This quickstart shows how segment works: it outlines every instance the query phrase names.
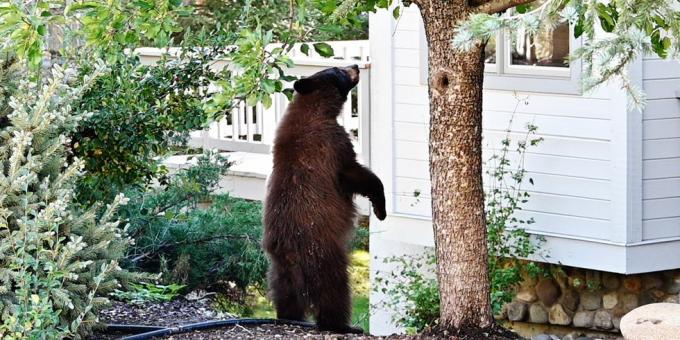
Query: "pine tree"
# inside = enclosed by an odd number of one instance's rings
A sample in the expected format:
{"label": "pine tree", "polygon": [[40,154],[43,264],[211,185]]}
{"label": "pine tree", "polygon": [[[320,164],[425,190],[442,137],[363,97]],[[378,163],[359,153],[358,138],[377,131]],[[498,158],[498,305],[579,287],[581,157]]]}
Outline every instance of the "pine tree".
{"label": "pine tree", "polygon": [[82,171],[83,164],[81,160],[70,157],[65,146],[69,142],[65,136],[88,114],[74,114],[71,105],[104,69],[99,67],[78,86],[70,86],[76,75],[75,70],[54,66],[50,74],[41,80],[21,81],[15,90],[9,90],[8,81],[0,86],[13,94],[0,106],[9,108],[0,113],[0,120],[5,121],[0,130],[0,284],[0,338],[77,338],[91,330],[96,324],[96,311],[108,301],[101,296],[126,282],[133,274],[120,270],[117,264],[130,240],[114,217],[115,210],[127,201],[121,194],[103,210],[96,206],[84,211],[76,211],[73,202],[73,188]]}

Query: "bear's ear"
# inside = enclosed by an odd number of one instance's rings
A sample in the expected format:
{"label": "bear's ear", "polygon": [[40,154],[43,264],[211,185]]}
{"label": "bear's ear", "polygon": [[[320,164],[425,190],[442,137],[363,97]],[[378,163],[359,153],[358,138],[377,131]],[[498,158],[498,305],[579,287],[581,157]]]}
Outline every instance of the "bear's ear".
{"label": "bear's ear", "polygon": [[313,91],[315,86],[313,80],[308,78],[304,78],[297,80],[294,84],[294,88],[298,93],[303,94],[307,94]]}

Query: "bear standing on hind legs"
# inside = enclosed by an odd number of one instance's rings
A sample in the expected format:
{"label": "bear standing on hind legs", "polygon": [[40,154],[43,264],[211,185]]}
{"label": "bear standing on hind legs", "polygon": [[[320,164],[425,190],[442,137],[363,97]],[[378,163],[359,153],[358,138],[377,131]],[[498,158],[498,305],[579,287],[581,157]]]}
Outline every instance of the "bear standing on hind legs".
{"label": "bear standing on hind legs", "polygon": [[314,315],[319,329],[345,333],[363,331],[350,326],[351,308],[351,296],[348,275],[348,243],[353,234],[356,212],[352,196],[357,193],[370,198],[375,215],[382,221],[386,216],[384,190],[380,179],[371,171],[358,163],[349,137],[344,128],[336,122],[351,89],[355,87],[359,79],[359,68],[355,65],[347,68],[330,68],[298,81],[294,85],[296,93],[277,129],[273,150],[273,170],[268,180],[264,209],[264,234],[263,245],[271,260],[269,286],[279,319],[302,320],[309,314]]}

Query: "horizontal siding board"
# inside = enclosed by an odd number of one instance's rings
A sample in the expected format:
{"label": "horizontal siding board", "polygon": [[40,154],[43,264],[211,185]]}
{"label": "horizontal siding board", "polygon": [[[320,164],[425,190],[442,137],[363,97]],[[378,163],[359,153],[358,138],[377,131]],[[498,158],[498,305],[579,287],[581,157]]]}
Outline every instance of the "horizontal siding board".
{"label": "horizontal siding board", "polygon": [[668,218],[676,217],[680,216],[680,197],[674,197],[672,198],[667,198],[651,199],[643,200],[643,220],[653,219]]}
{"label": "horizontal siding board", "polygon": [[[559,155],[570,157],[576,157],[593,159],[608,160],[611,156],[611,152],[610,143],[605,141],[591,140],[587,140],[576,138],[554,136],[550,136],[542,134],[543,130],[539,126],[537,135],[532,135],[530,139],[539,138],[544,138],[538,145],[533,146],[529,146],[527,150],[531,153]],[[506,132],[492,131],[484,131],[483,147],[497,149],[501,145],[501,141],[508,137],[514,147],[517,142],[526,140],[526,134],[512,133],[508,136]]]}
{"label": "horizontal siding board", "polygon": [[395,30],[393,37],[393,44],[394,48],[413,49],[418,49],[419,45],[419,31],[403,30]]}
{"label": "horizontal siding board", "polygon": [[[537,145],[528,148],[530,154],[560,155],[560,156],[582,158],[600,160],[608,160],[610,155],[610,146],[609,142],[575,139],[577,138],[564,138],[552,136],[542,136],[539,134],[531,138],[543,137],[545,139]],[[423,128],[417,128],[417,131],[409,131],[408,128],[413,126],[399,125],[398,130],[399,139],[396,140],[395,155],[398,158],[403,158],[421,160],[427,160],[429,156],[427,142],[420,140],[418,133],[424,133]],[[486,131],[484,133],[483,145],[485,149],[494,150],[500,150],[501,142],[508,135],[504,132]],[[513,149],[518,141],[524,141],[525,136],[520,134],[511,134],[510,137]],[[490,154],[487,153],[486,162]],[[514,149],[510,152],[515,153]]]}
{"label": "horizontal siding board", "polygon": [[406,141],[402,140],[397,140],[395,143],[395,157],[400,158],[406,159],[421,160],[428,160],[429,158],[428,144],[421,142]]}
{"label": "horizontal siding board", "polygon": [[429,120],[429,107],[425,105],[411,104],[399,103],[394,104],[394,120],[397,122],[408,122],[413,123],[428,124]]}
{"label": "horizontal siding board", "polygon": [[[609,180],[610,172],[610,161],[569,158],[551,155],[526,154],[525,158],[525,169],[531,172],[543,174],[549,174],[599,180]],[[427,160],[398,159],[398,157],[395,161],[395,169],[398,176],[414,178],[429,179],[429,164]],[[509,155],[508,159],[516,164],[517,160],[517,155]]]}
{"label": "horizontal siding board", "polygon": [[642,198],[646,200],[649,199],[667,198],[676,197],[680,197],[680,177],[675,178],[669,178],[649,180],[643,180],[643,194]]}
{"label": "horizontal siding board", "polygon": [[400,177],[404,177],[420,179],[429,180],[429,164],[427,161],[423,161],[404,159],[395,159],[395,176]]}
{"label": "horizontal siding board", "polygon": [[550,116],[569,117],[600,119],[609,119],[613,116],[610,111],[614,109],[609,100],[588,98],[577,96],[565,96],[541,94],[531,94],[526,97],[526,100],[520,100],[518,105],[518,96],[509,91],[490,91],[484,91],[485,100],[483,102],[483,109],[491,111],[514,111],[515,106],[517,113],[544,115]]}
{"label": "horizontal siding board", "polygon": [[649,140],[643,140],[643,159],[647,160],[654,159],[671,158],[675,158],[680,157],[680,137],[676,138],[667,139]]}
{"label": "horizontal siding board", "polygon": [[680,99],[673,98],[667,99],[647,100],[643,117],[645,119],[659,119],[676,118],[680,118]]}
{"label": "horizontal siding board", "polygon": [[394,85],[394,93],[395,103],[416,104],[425,106],[429,106],[429,101],[428,97],[427,88],[422,86],[416,86]]}
{"label": "horizontal siding board", "polygon": [[[600,239],[607,239],[610,233],[610,224],[607,220],[580,217],[576,216],[552,212],[529,210],[525,210],[516,212],[515,217],[521,220],[528,220],[533,217],[535,223],[529,225],[518,224],[518,226],[528,230],[548,232],[550,233]],[[415,198],[411,196],[398,196],[396,200],[396,209],[398,213],[426,217],[431,217],[431,200],[427,198]],[[560,208],[572,207],[571,198],[561,198],[557,197],[553,202],[561,202]],[[592,208],[587,208],[588,203],[581,203],[577,206],[584,206],[581,210],[586,209],[595,214]]]}
{"label": "horizontal siding board", "polygon": [[655,139],[668,138],[673,138],[680,137],[680,118],[674,118],[670,119],[665,119],[643,120],[643,140]]}
{"label": "horizontal siding board", "polygon": [[[527,172],[524,183],[521,188],[530,193],[538,193],[590,198],[602,200],[609,200],[611,197],[611,185],[609,181],[585,179],[555,175],[534,173]],[[413,194],[416,190],[420,192],[420,197],[424,197],[429,198],[431,189],[429,180],[403,177],[396,177],[396,194],[401,195],[408,196]],[[483,178],[484,183],[487,190],[492,183],[496,183],[489,174],[484,173]],[[532,186],[528,181],[529,178],[533,179],[534,184]]]}
{"label": "horizontal siding board", "polygon": [[676,78],[680,78],[680,63],[675,60],[649,59],[643,61],[643,67],[644,71],[643,76],[645,80],[661,79]]}
{"label": "horizontal siding board", "polygon": [[515,114],[508,112],[486,111],[483,117],[483,127],[487,129],[504,131],[508,129],[508,124],[512,118],[511,132],[525,132],[529,123],[536,125],[541,134],[546,135],[572,137],[605,140],[610,139],[610,121],[599,119],[589,119],[569,117],[560,117],[539,115],[523,114]]}
{"label": "horizontal siding board", "polygon": [[429,129],[428,125],[415,123],[395,122],[394,126],[395,130],[394,136],[395,140],[407,141],[420,142],[427,142],[429,134]]}
{"label": "horizontal siding board", "polygon": [[405,49],[395,48],[394,51],[394,67],[414,67],[418,68],[420,64],[419,57],[420,59],[420,54],[418,50],[409,49]]}
{"label": "horizontal siding board", "polygon": [[670,158],[668,159],[659,159],[643,160],[643,180],[650,179],[656,179],[676,177],[680,177],[680,158]]}
{"label": "horizontal siding board", "polygon": [[422,25],[422,21],[420,17],[420,13],[418,11],[404,10],[396,23],[396,30],[415,31],[419,30]]}
{"label": "horizontal siding board", "polygon": [[395,67],[395,71],[393,79],[394,79],[394,84],[401,85],[419,85],[420,81],[420,69],[411,67]]}
{"label": "horizontal siding board", "polygon": [[667,238],[680,236],[680,217],[674,217],[672,218],[659,219],[651,220],[647,220],[643,221],[643,240],[647,241],[657,239]]}
{"label": "horizontal siding board", "polygon": [[674,79],[650,80],[643,81],[643,86],[646,93],[648,99],[676,99],[676,92],[680,87],[680,78],[676,78]]}
{"label": "horizontal siding board", "polygon": [[396,196],[395,203],[395,211],[401,214],[413,215],[422,217],[431,218],[431,199],[427,198],[418,198],[411,196]]}
{"label": "horizontal siding board", "polygon": [[571,216],[554,214],[535,211],[520,211],[515,214],[516,218],[527,220],[533,217],[534,223],[524,227],[528,230],[568,236],[573,236],[598,239],[607,240],[611,234],[611,225],[609,221]]}

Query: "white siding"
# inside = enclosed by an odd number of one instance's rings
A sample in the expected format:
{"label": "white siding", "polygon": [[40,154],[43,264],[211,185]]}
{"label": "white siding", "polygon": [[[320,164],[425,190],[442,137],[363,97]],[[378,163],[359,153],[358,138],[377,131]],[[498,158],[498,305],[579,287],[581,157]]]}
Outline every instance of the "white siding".
{"label": "white siding", "polygon": [[[484,94],[484,159],[488,159],[500,145],[515,111],[510,138],[515,141],[523,139],[527,122],[538,126],[538,136],[545,139],[538,147],[530,147],[524,164],[534,182],[535,186],[526,186],[532,196],[519,217],[524,218],[533,217],[536,223],[531,226],[533,231],[597,240],[608,240],[612,233],[611,145],[612,117],[620,106],[612,105],[607,92],[601,91],[589,96],[519,93],[486,90]],[[425,218],[430,218],[430,191],[428,157],[428,145],[429,123],[427,85],[421,84],[420,43],[422,22],[415,8],[408,8],[397,22],[393,36],[393,153],[394,170],[393,207],[396,214]]]}
{"label": "white siding", "polygon": [[649,100],[643,115],[643,127],[642,131],[643,145],[643,191],[642,195],[643,203],[643,212],[642,237],[643,241],[671,238],[680,236],[680,103],[676,91],[680,90],[680,64],[676,61],[668,61],[652,57],[643,59],[643,79],[642,83]]}

